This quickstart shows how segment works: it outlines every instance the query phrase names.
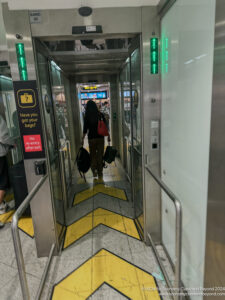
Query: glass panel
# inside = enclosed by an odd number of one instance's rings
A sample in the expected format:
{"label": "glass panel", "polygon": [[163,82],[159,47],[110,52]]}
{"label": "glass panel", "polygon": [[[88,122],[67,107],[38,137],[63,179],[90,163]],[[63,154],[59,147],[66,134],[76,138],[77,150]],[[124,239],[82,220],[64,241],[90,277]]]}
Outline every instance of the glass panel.
{"label": "glass panel", "polygon": [[66,149],[65,150],[65,166],[67,186],[69,185],[70,176],[69,169],[69,154],[66,147],[66,140],[70,140],[69,127],[68,119],[67,106],[66,96],[70,96],[68,94],[68,85],[69,85],[68,81],[63,74],[58,66],[52,60],[50,69],[51,71],[52,89],[52,93],[54,102],[56,117],[56,127],[58,131],[58,133],[60,144],[60,148]]}
{"label": "glass panel", "polygon": [[123,119],[124,139],[124,164],[126,171],[130,178],[131,178],[131,157],[130,153],[131,145],[131,99],[130,78],[130,58],[128,58],[125,66],[122,72],[120,77],[121,85],[121,97],[123,105]]}
{"label": "glass panel", "polygon": [[[181,201],[183,210],[182,273],[182,281],[186,287],[199,288],[203,286],[204,278],[205,248],[206,218],[208,195],[208,179],[210,132],[213,64],[214,46],[215,12],[215,1],[211,0],[185,1],[178,0],[162,19],[161,30],[162,52],[162,91],[161,144],[161,169],[162,179],[165,183]],[[169,198],[162,194],[162,241],[173,261],[175,261],[175,242],[174,238],[175,226],[171,221],[174,217],[174,209]],[[200,295],[197,299],[203,299]]]}
{"label": "glass panel", "polygon": [[[51,173],[51,179],[53,195],[56,215],[56,219],[59,224],[64,224],[64,211],[62,191],[61,186],[61,182],[60,161],[58,149],[58,139],[55,122],[53,103],[52,99],[51,86],[49,76],[48,62],[46,58],[41,54],[37,52],[38,67],[40,87],[42,100],[42,104],[44,113],[45,128],[46,132],[48,147],[47,148],[50,163]],[[61,230],[61,226],[58,226],[59,232],[60,235]]]}
{"label": "glass panel", "polygon": [[134,199],[135,211],[135,217],[141,219],[143,214],[143,205],[142,182],[142,136],[141,127],[142,129],[141,120],[141,72],[140,49],[138,48],[131,54],[131,74],[132,96],[132,115],[133,137],[133,150],[134,148],[133,155],[134,180],[135,192]]}

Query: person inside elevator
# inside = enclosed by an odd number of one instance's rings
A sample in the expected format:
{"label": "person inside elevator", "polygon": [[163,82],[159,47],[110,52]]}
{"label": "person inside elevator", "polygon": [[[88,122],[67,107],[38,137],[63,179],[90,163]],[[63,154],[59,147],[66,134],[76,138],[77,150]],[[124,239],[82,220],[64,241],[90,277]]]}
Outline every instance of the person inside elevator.
{"label": "person inside elevator", "polygon": [[9,187],[9,180],[8,167],[7,160],[6,156],[10,148],[14,147],[14,141],[10,138],[8,129],[5,121],[1,115],[0,113],[0,214],[7,212],[8,207],[4,200],[4,198],[6,191]]}
{"label": "person inside elevator", "polygon": [[[84,139],[87,133],[88,135],[88,140],[90,152],[91,162],[91,168],[93,173],[93,177],[98,177],[100,180],[103,179],[103,165],[104,143],[104,136],[99,135],[98,132],[98,121],[102,118],[105,123],[106,123],[105,117],[104,116],[99,110],[95,102],[91,100],[87,102],[86,110],[84,120],[83,135],[82,142],[82,146],[84,143]],[[108,142],[110,142],[110,136],[108,136]]]}

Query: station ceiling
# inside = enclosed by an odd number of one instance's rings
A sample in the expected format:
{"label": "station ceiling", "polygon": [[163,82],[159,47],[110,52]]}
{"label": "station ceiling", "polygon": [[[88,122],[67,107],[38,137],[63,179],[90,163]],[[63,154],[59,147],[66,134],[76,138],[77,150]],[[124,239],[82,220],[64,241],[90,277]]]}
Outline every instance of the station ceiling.
{"label": "station ceiling", "polygon": [[154,6],[159,4],[159,0],[115,0],[111,1],[107,0],[63,0],[65,1],[59,0],[28,0],[30,1],[24,0],[2,0],[2,2],[8,2],[9,6],[9,9],[14,10],[19,10],[24,9],[28,10],[43,9],[67,9],[78,8],[82,6],[89,6],[93,8],[97,8],[118,7],[129,7],[150,6]]}

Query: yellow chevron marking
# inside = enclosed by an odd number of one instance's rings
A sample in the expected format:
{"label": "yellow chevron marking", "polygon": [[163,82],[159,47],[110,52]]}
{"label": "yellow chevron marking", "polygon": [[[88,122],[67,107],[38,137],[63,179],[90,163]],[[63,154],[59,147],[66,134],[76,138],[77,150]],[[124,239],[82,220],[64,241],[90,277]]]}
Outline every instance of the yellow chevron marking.
{"label": "yellow chevron marking", "polygon": [[101,208],[98,208],[92,212],[77,221],[71,225],[67,227],[66,235],[64,243],[64,248],[66,248],[70,245],[89,232],[99,225],[102,224],[121,232],[138,239],[140,239],[138,232],[135,225],[134,221],[131,219]]}
{"label": "yellow chevron marking", "polygon": [[2,222],[4,224],[8,222],[10,218],[10,216],[11,218],[14,212],[14,210],[12,210],[8,212],[0,215],[0,222]]}
{"label": "yellow chevron marking", "polygon": [[[23,217],[19,220],[18,225],[18,227],[27,234],[31,237],[34,237],[34,230],[33,226],[32,219],[31,217]],[[12,221],[12,219],[14,211],[11,211],[11,215],[8,217],[6,222],[4,223],[8,223]]]}
{"label": "yellow chevron marking", "polygon": [[107,283],[118,291],[131,299],[136,300],[144,299],[153,300],[160,300],[160,298],[155,281],[152,275],[142,270],[126,261],[103,249],[63,280],[55,286],[52,297],[52,300],[59,300],[64,299],[69,300],[86,299],[98,289],[103,283]]}
{"label": "yellow chevron marking", "polygon": [[81,192],[76,195],[74,201],[74,205],[76,205],[83,201],[84,201],[98,194],[99,193],[105,194],[122,200],[127,201],[127,198],[125,193],[124,190],[118,188],[107,186],[103,184],[98,184],[96,185],[95,185],[91,188]]}

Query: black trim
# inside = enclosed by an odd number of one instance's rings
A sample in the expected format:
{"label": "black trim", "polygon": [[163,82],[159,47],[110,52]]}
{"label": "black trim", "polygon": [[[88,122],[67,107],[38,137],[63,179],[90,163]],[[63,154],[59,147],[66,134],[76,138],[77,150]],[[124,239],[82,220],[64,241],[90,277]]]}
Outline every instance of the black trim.
{"label": "black trim", "polygon": [[116,292],[120,294],[127,299],[131,300],[132,299],[128,297],[124,294],[108,283],[104,281],[90,296],[87,296],[89,297],[85,300],[87,300],[97,292],[103,285],[107,285],[108,286],[112,289],[116,291]]}

